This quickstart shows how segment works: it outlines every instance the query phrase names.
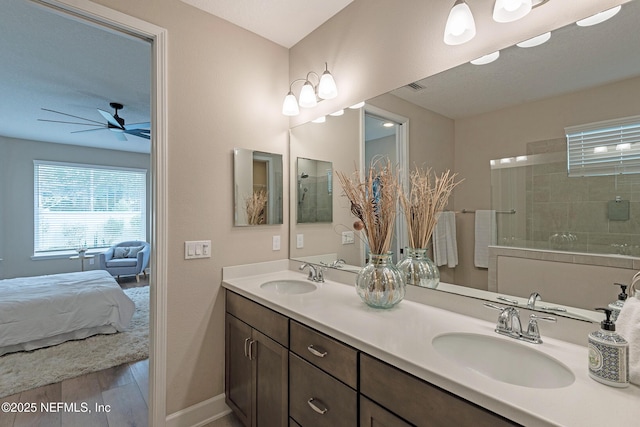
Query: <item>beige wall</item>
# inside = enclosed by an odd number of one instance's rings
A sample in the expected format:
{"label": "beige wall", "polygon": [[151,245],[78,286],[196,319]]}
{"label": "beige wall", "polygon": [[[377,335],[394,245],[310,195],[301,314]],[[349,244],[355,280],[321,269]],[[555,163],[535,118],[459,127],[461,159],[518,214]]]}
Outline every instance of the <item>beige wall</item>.
{"label": "beige wall", "polygon": [[[340,96],[292,120],[291,124],[307,122],[313,115],[329,113],[357,101],[373,97],[407,83],[457,65],[485,53],[504,47],[625,1],[613,0],[554,1],[533,12],[525,23],[497,24],[490,21],[490,8],[476,15],[479,36],[470,43],[455,48],[442,44],[442,31],[450,2],[405,1],[402,8],[393,0],[356,0],[342,12],[289,51],[224,21],[175,0],[96,0],[101,4],[168,29],[169,169],[169,213],[167,403],[168,414],[223,393],[223,301],[220,295],[221,266],[288,257],[287,226],[232,228],[232,147],[237,146],[285,154],[286,165],[288,120],[280,114],[282,100],[291,79],[303,76],[310,70],[319,71],[327,60],[340,89]],[[183,241],[193,239],[211,239],[213,243],[212,259],[183,261]],[[271,252],[271,237],[275,233],[283,236],[282,251]]]}

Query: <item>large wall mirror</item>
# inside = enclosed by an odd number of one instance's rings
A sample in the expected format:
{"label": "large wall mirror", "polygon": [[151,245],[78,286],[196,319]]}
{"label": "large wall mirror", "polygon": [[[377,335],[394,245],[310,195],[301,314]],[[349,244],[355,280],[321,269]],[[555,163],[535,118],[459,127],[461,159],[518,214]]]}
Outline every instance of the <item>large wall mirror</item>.
{"label": "large wall mirror", "polygon": [[[493,290],[489,270],[473,265],[474,210],[496,208],[492,203],[491,159],[517,158],[533,147],[536,154],[566,150],[565,127],[640,115],[640,34],[636,28],[640,18],[640,0],[623,4],[621,12],[607,22],[589,27],[580,27],[574,24],[552,31],[550,41],[535,47],[515,46],[502,50],[497,61],[484,65],[465,64],[368,100],[367,105],[408,118],[409,159],[411,163],[431,167],[437,172],[450,169],[466,180],[454,191],[449,208],[456,212],[460,261],[455,268],[441,267],[441,281],[453,284],[454,288],[485,292]],[[299,157],[319,158],[333,162],[334,170],[349,172],[362,165],[363,153],[364,111],[346,109],[344,115],[337,117],[328,116],[325,124],[307,123],[291,129],[290,149],[292,159]],[[334,221],[320,229],[308,229],[301,232],[299,224],[291,223],[291,259],[329,263],[336,259],[344,259],[356,270],[363,257],[357,231],[352,243],[343,236],[354,228],[341,187],[337,186],[333,191]],[[606,203],[593,204],[586,198],[580,206],[592,216],[607,216],[607,204],[618,196],[630,201],[630,218],[621,229],[625,235],[640,233],[640,181],[635,174],[624,179],[624,188],[614,186],[600,196]],[[504,216],[503,230],[551,222],[558,208],[566,218],[571,214],[566,200],[555,200],[561,192],[557,186],[552,198],[542,202],[541,197],[549,197],[551,192],[536,194],[537,209],[518,206],[517,213]],[[630,269],[640,267],[640,260],[632,254],[610,250],[617,246],[606,244],[592,252],[607,257],[610,266],[629,261]],[[563,241],[553,234],[571,233],[565,220],[563,228],[544,230],[550,235],[538,236],[535,249],[553,253]],[[539,167],[531,182],[553,186],[551,173],[558,173],[556,162],[547,168]],[[524,201],[528,189],[526,182],[520,192],[505,210],[511,213],[514,203]],[[613,287],[598,300],[604,305],[616,298],[618,291]],[[579,313],[596,306],[591,302],[576,304]],[[296,234],[305,234],[304,248],[296,248]],[[503,235],[505,245],[514,246],[514,239],[508,233]],[[577,192],[566,190],[565,198],[577,197]],[[571,250],[581,252],[584,246],[573,244]],[[558,302],[542,296],[547,306]],[[623,239],[620,247],[627,249],[630,243]],[[297,181],[291,175],[292,195]],[[590,191],[587,183],[582,194]],[[529,292],[516,296],[527,298]],[[576,290],[566,289],[568,295]]]}
{"label": "large wall mirror", "polygon": [[283,224],[283,155],[239,148],[235,148],[233,153],[234,161],[234,226],[247,226],[277,224]]}

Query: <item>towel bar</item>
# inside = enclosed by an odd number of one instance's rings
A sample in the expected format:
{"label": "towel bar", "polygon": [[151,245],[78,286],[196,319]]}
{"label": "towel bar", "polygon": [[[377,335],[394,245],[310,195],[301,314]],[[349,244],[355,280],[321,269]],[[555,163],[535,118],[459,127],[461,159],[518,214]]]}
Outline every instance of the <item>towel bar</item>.
{"label": "towel bar", "polygon": [[[504,211],[496,211],[497,214],[515,214],[516,212],[515,208],[510,210]],[[455,211],[455,213],[474,213],[477,211],[473,210],[463,209],[460,211]]]}

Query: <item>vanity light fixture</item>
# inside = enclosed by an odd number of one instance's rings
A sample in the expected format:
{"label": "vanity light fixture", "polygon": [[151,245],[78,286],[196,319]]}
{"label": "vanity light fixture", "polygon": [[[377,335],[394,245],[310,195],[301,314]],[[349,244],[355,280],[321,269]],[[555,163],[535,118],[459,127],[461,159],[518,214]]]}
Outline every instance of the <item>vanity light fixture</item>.
{"label": "vanity light fixture", "polygon": [[583,27],[595,25],[603,22],[609,19],[618,13],[621,9],[621,5],[612,8],[596,14],[581,20],[577,21],[576,24]]}
{"label": "vanity light fixture", "polygon": [[532,0],[496,0],[494,5],[493,16],[494,21],[502,23],[512,22],[522,18],[530,12],[532,8]]}
{"label": "vanity light fixture", "polygon": [[[328,66],[325,61],[325,70],[321,76],[312,71],[308,72],[306,78],[294,80],[290,85],[289,91],[284,100],[283,104],[282,113],[287,116],[295,116],[299,114],[299,110],[298,106],[305,108],[312,108],[316,106],[319,99],[332,99],[338,96],[337,87],[332,75],[328,70]],[[293,85],[298,82],[304,82],[299,95],[298,100],[293,93]],[[314,86],[309,79],[312,75],[316,77],[318,82],[317,86]]]}
{"label": "vanity light fixture", "polygon": [[366,102],[362,101],[360,102],[355,104],[349,107],[351,109],[358,109],[364,107],[365,103]]}
{"label": "vanity light fixture", "polygon": [[464,0],[456,0],[450,12],[446,23],[444,35],[444,42],[449,45],[457,45],[462,44],[472,39],[476,34],[476,27],[472,12]]}
{"label": "vanity light fixture", "polygon": [[311,121],[314,123],[325,123],[326,121],[326,116],[321,116],[317,118]]}
{"label": "vanity light fixture", "polygon": [[485,65],[490,63],[498,59],[500,55],[500,51],[495,51],[497,52],[494,52],[471,61],[470,62],[471,64],[476,65]]}
{"label": "vanity light fixture", "polygon": [[551,35],[551,32],[548,32],[532,38],[521,42],[516,44],[518,47],[525,48],[533,47],[538,46],[546,42],[550,39]]}
{"label": "vanity light fixture", "polygon": [[344,109],[341,109],[333,113],[328,114],[331,116],[337,117],[338,116],[342,116],[344,113]]}

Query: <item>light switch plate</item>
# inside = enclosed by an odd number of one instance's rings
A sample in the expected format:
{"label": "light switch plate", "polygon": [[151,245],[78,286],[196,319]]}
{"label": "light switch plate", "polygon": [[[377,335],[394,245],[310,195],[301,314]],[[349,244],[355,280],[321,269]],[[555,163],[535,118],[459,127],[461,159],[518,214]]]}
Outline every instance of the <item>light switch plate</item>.
{"label": "light switch plate", "polygon": [[304,246],[304,235],[302,234],[297,234],[296,237],[296,248],[299,249],[303,248]]}
{"label": "light switch plate", "polygon": [[277,251],[280,250],[280,243],[281,243],[279,234],[277,235],[272,237],[272,249],[273,251]]}
{"label": "light switch plate", "polygon": [[185,241],[185,256],[184,258],[188,260],[192,259],[211,258],[211,240],[204,240],[200,241]]}
{"label": "light switch plate", "polygon": [[354,232],[352,231],[346,231],[342,232],[342,244],[344,245],[349,244],[353,244],[355,243],[355,239]]}

